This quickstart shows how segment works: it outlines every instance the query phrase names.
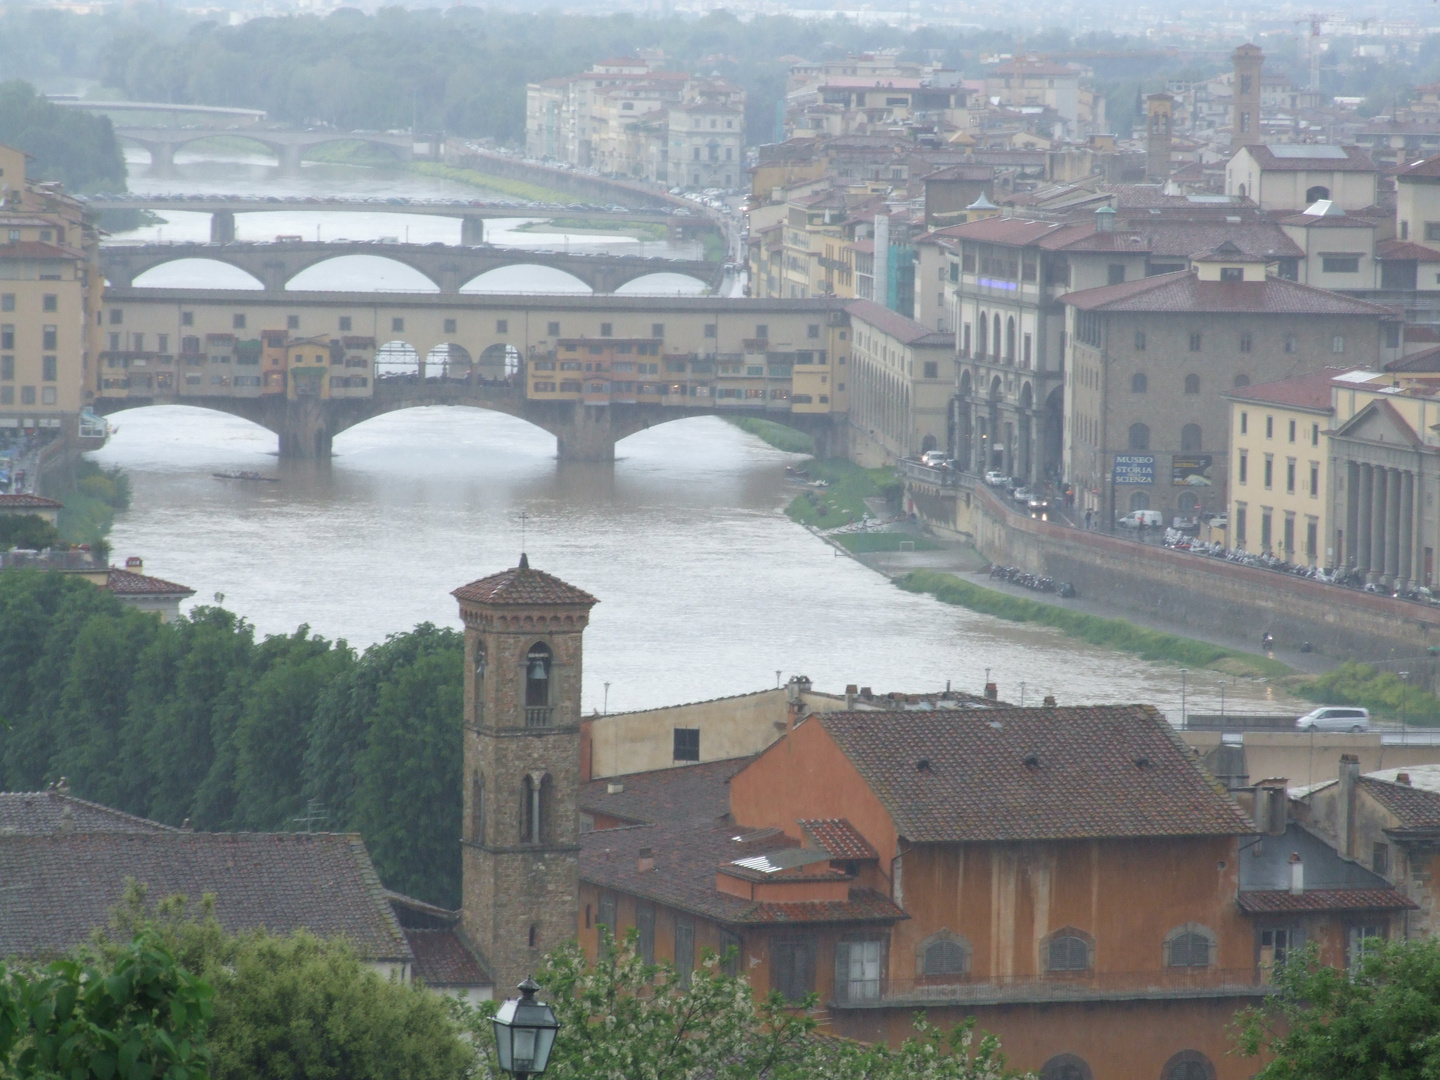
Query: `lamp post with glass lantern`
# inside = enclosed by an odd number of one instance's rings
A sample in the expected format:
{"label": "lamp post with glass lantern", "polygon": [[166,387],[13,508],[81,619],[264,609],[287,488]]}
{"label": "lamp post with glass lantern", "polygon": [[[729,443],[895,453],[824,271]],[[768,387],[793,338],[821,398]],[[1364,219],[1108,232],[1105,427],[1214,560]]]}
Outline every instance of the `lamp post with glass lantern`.
{"label": "lamp post with glass lantern", "polygon": [[560,1024],[549,1005],[534,998],[540,987],[532,979],[527,978],[518,985],[522,997],[507,1000],[496,1013],[493,1022],[500,1069],[520,1080],[545,1072]]}

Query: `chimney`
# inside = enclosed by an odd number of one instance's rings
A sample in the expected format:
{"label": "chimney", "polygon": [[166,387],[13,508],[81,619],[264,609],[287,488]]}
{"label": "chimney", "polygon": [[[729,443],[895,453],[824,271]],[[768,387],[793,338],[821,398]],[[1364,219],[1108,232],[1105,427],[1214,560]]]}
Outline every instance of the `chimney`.
{"label": "chimney", "polygon": [[1409,786],[1411,785],[1411,778],[1409,772],[1402,772],[1397,774],[1395,781],[1398,784]]}
{"label": "chimney", "polygon": [[871,687],[861,687],[859,693],[860,699],[867,701],[871,700],[873,697],[873,692]]}
{"label": "chimney", "polygon": [[845,706],[847,711],[853,710],[855,701],[858,691],[857,684],[847,684],[845,691]]}
{"label": "chimney", "polygon": [[998,701],[998,688],[996,683],[992,682],[986,682],[984,689],[984,696],[987,700]]}
{"label": "chimney", "polygon": [[73,808],[68,804],[63,807],[61,814],[61,819],[59,827],[59,832],[64,833],[74,833],[76,826],[75,817]]}
{"label": "chimney", "polygon": [[1285,834],[1288,823],[1288,804],[1287,781],[1282,778],[1271,778],[1258,782],[1255,788],[1254,803],[1254,823],[1257,830],[1264,834],[1279,836]]}
{"label": "chimney", "polygon": [[639,851],[637,866],[638,871],[642,873],[654,871],[655,867],[655,861],[653,848],[647,847],[642,847]]}
{"label": "chimney", "polygon": [[1298,896],[1304,894],[1304,883],[1303,864],[1299,852],[1292,852],[1289,859],[1290,871],[1290,877],[1289,890],[1291,895]]}
{"label": "chimney", "polygon": [[144,566],[142,557],[137,556],[131,556],[126,558],[125,567],[128,571],[138,574],[142,574]]}
{"label": "chimney", "polygon": [[1055,696],[1052,694],[1046,694],[1043,700],[1043,705],[1046,707],[1057,707],[1057,702]]}
{"label": "chimney", "polygon": [[1096,210],[1094,216],[1096,233],[1114,233],[1116,212],[1111,206],[1103,206]]}
{"label": "chimney", "polygon": [[1339,767],[1339,791],[1336,826],[1338,839],[1341,845],[1340,854],[1350,860],[1356,858],[1355,826],[1358,780],[1360,775],[1358,757],[1352,754],[1342,754]]}

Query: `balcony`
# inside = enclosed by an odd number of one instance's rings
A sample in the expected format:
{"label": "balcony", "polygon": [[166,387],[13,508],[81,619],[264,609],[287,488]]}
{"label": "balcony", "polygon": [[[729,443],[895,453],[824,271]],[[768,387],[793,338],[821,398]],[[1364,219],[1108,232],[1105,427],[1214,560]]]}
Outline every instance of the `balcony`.
{"label": "balcony", "polygon": [[992,1004],[1085,1001],[1160,1000],[1225,997],[1240,998],[1265,996],[1276,992],[1259,969],[1177,968],[1143,972],[1066,973],[1036,976],[982,977],[953,976],[889,981],[877,990],[874,983],[838,983],[830,1007],[844,1009],[915,1008],[951,1005],[970,1006]]}
{"label": "balcony", "polygon": [[530,728],[539,728],[552,726],[554,707],[550,706],[542,706],[538,707],[525,707],[525,727]]}

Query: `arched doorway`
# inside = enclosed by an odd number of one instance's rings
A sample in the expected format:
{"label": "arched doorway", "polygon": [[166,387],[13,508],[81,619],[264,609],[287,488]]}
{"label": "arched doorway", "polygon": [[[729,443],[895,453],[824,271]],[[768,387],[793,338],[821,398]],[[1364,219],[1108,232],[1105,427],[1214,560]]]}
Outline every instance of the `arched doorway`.
{"label": "arched doorway", "polygon": [[1063,428],[1064,394],[1063,387],[1057,387],[1048,394],[1045,401],[1041,423],[1041,474],[1047,478],[1057,480],[1062,476],[1063,462]]}
{"label": "arched doorway", "polygon": [[1148,493],[1144,491],[1134,491],[1129,497],[1129,501],[1128,506],[1130,511],[1146,510],[1150,509],[1150,498]]}
{"label": "arched doorway", "polygon": [[969,370],[962,372],[957,403],[955,454],[963,469],[968,470],[973,467],[973,452],[972,448],[973,420],[972,384]]}
{"label": "arched doorway", "polygon": [[[996,375],[992,380],[989,396],[986,430],[987,445],[985,468],[1004,471],[1005,467],[1005,446],[1001,436],[1000,415],[1000,402],[1002,391],[1002,382]],[[995,318],[998,331],[998,314]]]}

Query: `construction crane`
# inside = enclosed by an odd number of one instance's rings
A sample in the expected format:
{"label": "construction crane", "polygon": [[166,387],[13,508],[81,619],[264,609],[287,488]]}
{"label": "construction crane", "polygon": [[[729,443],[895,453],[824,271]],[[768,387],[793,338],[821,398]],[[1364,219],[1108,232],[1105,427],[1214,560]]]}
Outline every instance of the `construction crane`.
{"label": "construction crane", "polygon": [[1323,23],[1330,19],[1329,15],[1321,13],[1308,13],[1293,21],[1297,24],[1309,22],[1310,32],[1308,43],[1309,75],[1309,91],[1318,92],[1320,87],[1319,73],[1320,69],[1320,45],[1319,40]]}

